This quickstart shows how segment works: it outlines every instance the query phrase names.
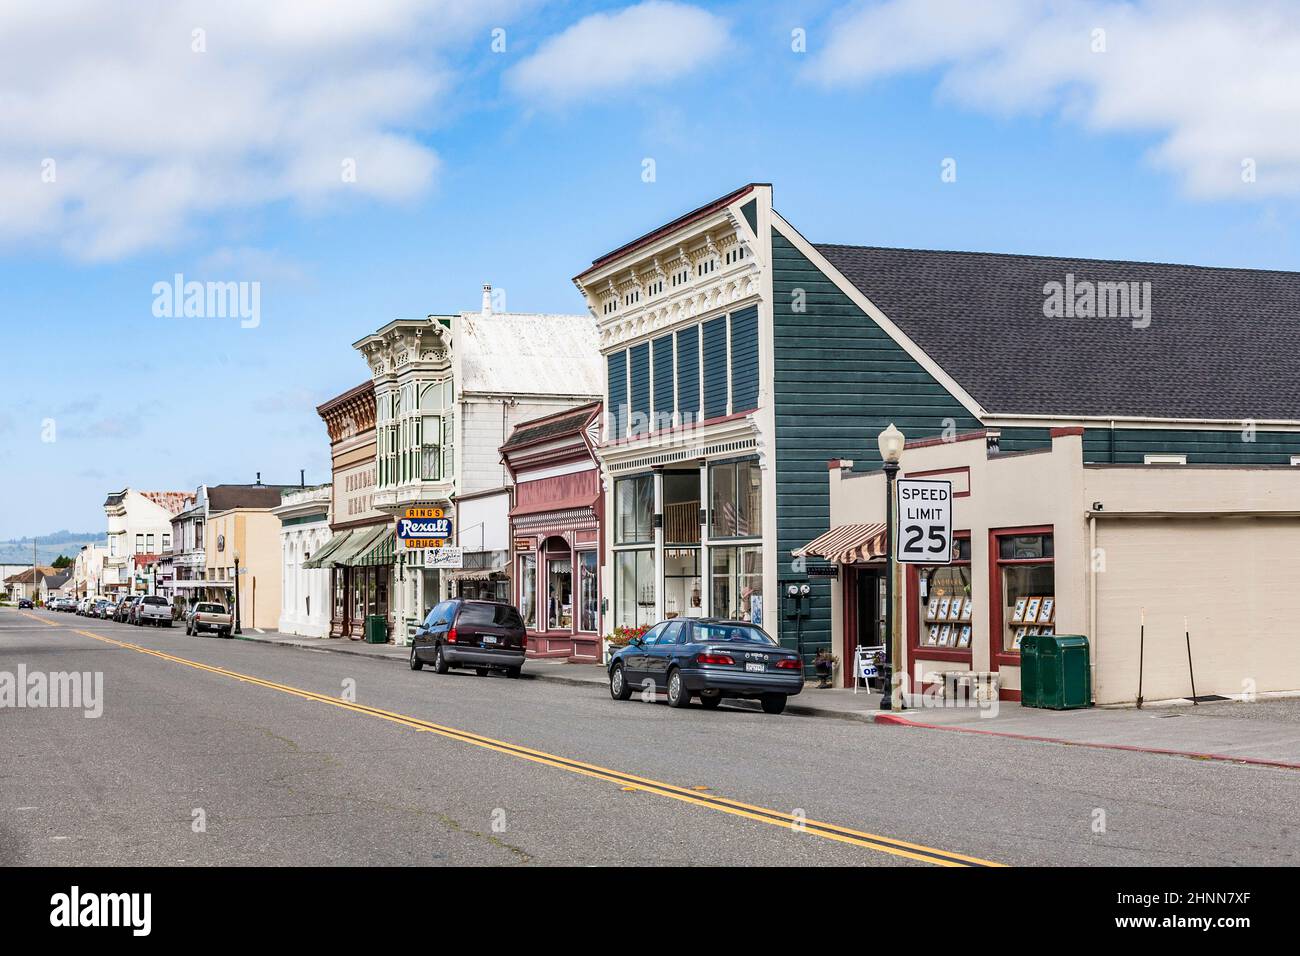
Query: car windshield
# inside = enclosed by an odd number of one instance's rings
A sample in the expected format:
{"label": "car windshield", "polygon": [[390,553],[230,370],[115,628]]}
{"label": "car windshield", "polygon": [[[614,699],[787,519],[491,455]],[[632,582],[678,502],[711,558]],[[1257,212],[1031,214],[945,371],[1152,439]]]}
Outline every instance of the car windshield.
{"label": "car windshield", "polygon": [[195,609],[196,613],[207,613],[224,614],[225,610],[224,606],[216,604],[206,603],[202,603],[197,605]]}
{"label": "car windshield", "polygon": [[754,625],[718,623],[695,623],[694,628],[694,641],[698,643],[731,642],[776,645],[776,641],[762,630]]}
{"label": "car windshield", "polygon": [[470,602],[464,605],[457,619],[457,626],[484,626],[523,627],[522,621],[517,611],[509,605]]}

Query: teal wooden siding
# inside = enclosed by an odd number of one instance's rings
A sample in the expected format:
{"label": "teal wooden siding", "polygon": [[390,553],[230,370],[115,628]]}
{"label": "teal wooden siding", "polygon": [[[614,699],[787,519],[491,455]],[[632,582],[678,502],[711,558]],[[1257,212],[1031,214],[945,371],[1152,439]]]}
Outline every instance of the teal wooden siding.
{"label": "teal wooden siding", "polygon": [[653,394],[654,424],[657,429],[671,427],[674,408],[674,376],[673,339],[672,335],[667,335],[652,341],[653,375]]}
{"label": "teal wooden siding", "polygon": [[634,435],[644,433],[648,427],[650,380],[649,357],[649,346],[647,342],[632,346],[629,350],[630,372],[629,378],[631,426]]}
{"label": "teal wooden siding", "polygon": [[607,355],[607,365],[609,406],[608,413],[611,430],[615,439],[626,436],[627,420],[627,354],[625,349]]}
{"label": "teal wooden siding", "polygon": [[[806,578],[791,569],[791,552],[829,529],[827,462],[833,458],[852,458],[860,470],[880,464],[875,435],[892,421],[910,438],[935,436],[950,426],[964,432],[982,427],[959,403],[781,235],[773,229],[774,394],[777,507],[778,578],[783,583]],[[830,643],[830,585],[826,579],[812,578],[812,615],[803,622],[802,644],[806,660]],[[779,628],[783,645],[796,646],[795,624],[781,613],[785,599],[777,595],[765,617]],[[804,312],[794,311],[802,299]]]}
{"label": "teal wooden siding", "polygon": [[[1095,464],[1141,464],[1147,454],[1186,454],[1188,464],[1289,465],[1292,455],[1300,455],[1300,433],[1258,431],[1253,435],[1243,430],[1149,429],[1117,427],[1086,428],[1083,441],[1084,462]],[[1005,453],[1051,447],[1050,428],[1003,428],[999,447]]]}
{"label": "teal wooden siding", "polygon": [[704,399],[704,419],[710,419],[725,416],[727,412],[728,390],[727,319],[723,316],[707,321],[703,325]]}
{"label": "teal wooden siding", "polygon": [[730,315],[731,329],[731,366],[732,414],[756,409],[758,404],[759,376],[758,307],[750,307]]}
{"label": "teal wooden siding", "polygon": [[676,332],[677,346],[676,373],[677,377],[677,403],[684,422],[698,418],[700,407],[699,367],[699,326],[693,326]]}

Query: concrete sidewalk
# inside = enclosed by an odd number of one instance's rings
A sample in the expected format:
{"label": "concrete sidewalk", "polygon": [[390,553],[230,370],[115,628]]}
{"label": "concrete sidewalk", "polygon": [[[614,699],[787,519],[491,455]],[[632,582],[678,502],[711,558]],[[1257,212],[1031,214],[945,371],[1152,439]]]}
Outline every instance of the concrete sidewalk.
{"label": "concrete sidewalk", "polygon": [[[1001,702],[995,713],[970,707],[920,708],[881,713],[878,694],[841,689],[819,689],[809,680],[803,693],[787,702],[787,714],[879,724],[882,731],[949,732],[988,734],[1044,743],[1147,752],[1300,769],[1300,697],[1264,699],[1254,703],[1222,702],[1128,709],[1102,708],[1062,711],[1025,708],[1014,702]],[[372,645],[346,639],[314,639],[248,629],[241,637],[245,640],[316,652],[351,654],[406,664],[410,650],[392,645]],[[528,660],[521,678],[589,688],[594,692],[608,693],[605,667],[595,664],[574,664],[553,660]],[[757,701],[729,701],[724,706],[758,709]]]}

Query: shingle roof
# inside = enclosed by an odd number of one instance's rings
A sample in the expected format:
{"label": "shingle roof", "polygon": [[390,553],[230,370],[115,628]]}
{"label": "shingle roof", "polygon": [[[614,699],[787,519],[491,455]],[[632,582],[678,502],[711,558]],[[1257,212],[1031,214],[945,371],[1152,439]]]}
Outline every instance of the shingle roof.
{"label": "shingle roof", "polygon": [[[1300,420],[1300,273],[1153,263],[817,244],[816,249],[989,412],[1033,414],[1246,420]],[[1044,312],[1046,283],[1065,283],[1068,273],[1078,282],[1150,282],[1150,325],[1136,329],[1127,318],[1046,318]]]}
{"label": "shingle roof", "polygon": [[580,433],[592,415],[600,406],[601,402],[593,402],[571,409],[523,422],[516,426],[506,443],[501,446],[502,452],[548,439]]}

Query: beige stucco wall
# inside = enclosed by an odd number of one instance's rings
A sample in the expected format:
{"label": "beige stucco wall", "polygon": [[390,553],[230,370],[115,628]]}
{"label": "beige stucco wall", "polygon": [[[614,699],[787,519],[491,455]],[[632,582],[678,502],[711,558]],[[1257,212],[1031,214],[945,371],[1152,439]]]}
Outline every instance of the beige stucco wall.
{"label": "beige stucco wall", "polygon": [[[239,554],[241,570],[246,568],[248,572],[239,578],[241,626],[275,629],[281,606],[282,570],[279,518],[267,509],[237,509],[209,516],[205,529],[206,568],[233,569],[235,552]],[[218,551],[218,538],[225,537],[225,550]],[[231,576],[228,572],[219,576],[228,583]]]}

